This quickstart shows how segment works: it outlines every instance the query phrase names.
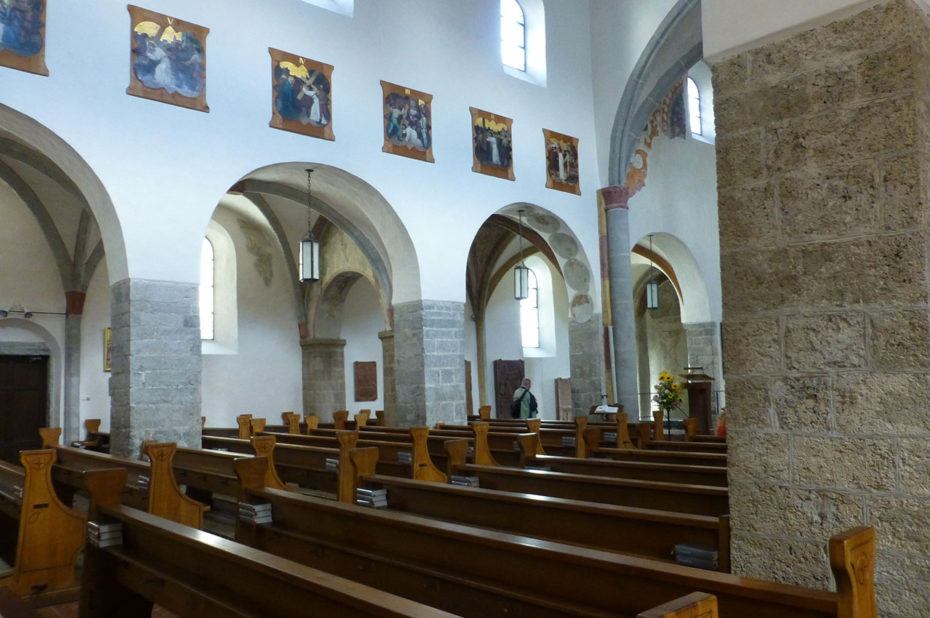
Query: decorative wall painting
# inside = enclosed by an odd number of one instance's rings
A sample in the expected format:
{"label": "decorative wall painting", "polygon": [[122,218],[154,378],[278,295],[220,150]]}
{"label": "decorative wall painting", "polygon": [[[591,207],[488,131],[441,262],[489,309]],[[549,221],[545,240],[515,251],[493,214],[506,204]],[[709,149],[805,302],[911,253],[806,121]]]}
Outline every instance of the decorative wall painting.
{"label": "decorative wall painting", "polygon": [[547,180],[546,187],[575,194],[581,195],[579,179],[578,156],[578,138],[572,137],[549,130],[543,129],[545,144]]}
{"label": "decorative wall painting", "polygon": [[47,76],[48,72],[45,62],[45,40],[46,0],[0,0],[0,65],[24,71]]}
{"label": "decorative wall painting", "polygon": [[103,368],[104,372],[110,372],[111,370],[112,355],[111,342],[111,328],[107,326],[104,330],[104,336],[103,349],[104,353],[103,358]]}
{"label": "decorative wall painting", "polygon": [[272,63],[272,117],[269,125],[275,128],[329,140],[334,140],[332,125],[332,91],[331,87],[333,66],[308,59],[269,47]]}
{"label": "decorative wall painting", "polygon": [[210,29],[128,4],[131,21],[131,76],[127,94],[206,112],[210,112],[206,100],[206,39]]}
{"label": "decorative wall painting", "polygon": [[512,153],[512,119],[490,113],[470,106],[473,143],[473,164],[472,171],[514,181]]}
{"label": "decorative wall painting", "polygon": [[381,151],[434,163],[432,151],[431,95],[386,82],[382,80],[384,126],[384,143]]}

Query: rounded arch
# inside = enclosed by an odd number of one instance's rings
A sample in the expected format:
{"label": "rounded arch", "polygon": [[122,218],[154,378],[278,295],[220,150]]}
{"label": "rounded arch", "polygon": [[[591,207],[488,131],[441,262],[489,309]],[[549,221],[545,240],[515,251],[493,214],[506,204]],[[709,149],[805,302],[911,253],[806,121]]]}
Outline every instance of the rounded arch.
{"label": "rounded arch", "polygon": [[[306,230],[307,168],[312,169],[312,208],[350,237],[370,262],[376,278],[390,305],[420,299],[421,293],[419,265],[411,237],[393,208],[375,188],[360,178],[342,169],[317,162],[290,162],[273,164],[251,171],[232,187],[231,192],[244,195],[257,204],[271,205],[263,213],[278,212],[277,221],[271,223],[287,255],[295,259],[293,247]],[[276,210],[270,207],[277,204],[285,206]],[[296,276],[296,261],[293,272]]]}
{"label": "rounded arch", "polygon": [[522,233],[528,251],[539,252],[549,260],[564,277],[572,322],[585,323],[592,318],[594,311],[593,291],[594,275],[590,262],[578,237],[566,222],[551,211],[535,204],[516,201],[501,208],[485,221],[476,233],[469,252],[466,283],[469,302],[475,311],[479,311],[504,270],[512,268],[519,260],[516,240],[520,234],[520,213],[522,209]]}
{"label": "rounded arch", "polygon": [[652,237],[652,251],[649,250],[650,243],[648,235],[639,239],[631,253],[634,270],[633,278],[637,283],[634,287],[638,289],[645,281],[650,265],[659,270],[669,279],[677,293],[681,309],[681,321],[686,324],[712,321],[710,299],[707,285],[701,270],[690,249],[676,236],[666,233],[654,233]]}
{"label": "rounded arch", "polygon": [[[62,413],[63,379],[61,368],[64,364],[64,357],[62,349],[55,336],[43,326],[29,319],[8,317],[0,320],[0,355],[49,356],[49,397],[47,402],[49,415]],[[61,426],[64,419],[60,417],[48,418],[51,426]]]}
{"label": "rounded arch", "polygon": [[[98,227],[104,252],[91,249],[87,261],[87,269],[92,270],[102,258],[106,259],[107,270],[111,284],[129,277],[128,263],[122,230],[116,210],[105,187],[86,161],[67,143],[55,133],[34,119],[0,103],[0,154],[5,154],[22,161],[56,182],[67,192],[77,199],[93,217]],[[83,277],[84,284],[90,279],[90,272]]]}
{"label": "rounded arch", "polygon": [[329,275],[322,283],[321,292],[310,302],[310,313],[308,323],[308,330],[312,339],[333,339],[341,337],[341,309],[351,289],[358,281],[363,280],[368,282],[381,302],[381,312],[384,322],[384,330],[388,330],[390,326],[390,314],[383,295],[377,284],[368,274],[352,269],[346,269]]}

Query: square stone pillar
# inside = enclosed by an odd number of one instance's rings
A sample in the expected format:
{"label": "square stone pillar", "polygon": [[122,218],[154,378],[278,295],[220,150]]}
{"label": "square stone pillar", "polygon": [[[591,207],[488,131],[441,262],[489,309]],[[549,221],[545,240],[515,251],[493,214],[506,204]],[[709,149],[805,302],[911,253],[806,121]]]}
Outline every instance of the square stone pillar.
{"label": "square stone pillar", "polygon": [[318,416],[322,422],[331,422],[335,411],[346,409],[346,391],[344,357],[345,339],[314,339],[301,342],[302,353],[303,397],[304,415],[312,414]]}
{"label": "square stone pillar", "polygon": [[572,397],[572,403],[575,416],[587,415],[592,405],[599,405],[602,401],[602,395],[606,394],[605,386],[603,354],[599,351],[603,350],[603,332],[600,314],[595,314],[586,322],[569,321],[570,366]]}
{"label": "square stone pillar", "polygon": [[201,443],[201,345],[199,319],[199,289],[197,284],[133,279],[120,281],[112,286],[111,329],[111,373],[110,382],[111,410],[110,429],[112,454],[137,459],[141,442],[150,439],[166,442],[176,442],[178,446],[199,448]]}
{"label": "square stone pillar", "polygon": [[385,422],[389,425],[395,424],[397,403],[396,398],[395,353],[394,330],[380,331],[378,335],[382,343],[383,361],[383,407],[385,415]]}
{"label": "square stone pillar", "polygon": [[930,407],[930,321],[928,261],[928,206],[930,202],[930,62],[928,17],[913,0],[892,0],[848,17],[715,62],[714,75],[723,309],[723,344],[727,399],[733,568],[736,573],[827,588],[832,585],[825,548],[828,536],[857,525],[875,525],[879,550],[876,572],[878,604],[883,616],[930,616]]}
{"label": "square stone pillar", "polygon": [[395,424],[402,426],[433,425],[438,422],[466,423],[464,360],[464,303],[449,301],[433,301],[423,300],[394,305],[394,340],[397,411]]}

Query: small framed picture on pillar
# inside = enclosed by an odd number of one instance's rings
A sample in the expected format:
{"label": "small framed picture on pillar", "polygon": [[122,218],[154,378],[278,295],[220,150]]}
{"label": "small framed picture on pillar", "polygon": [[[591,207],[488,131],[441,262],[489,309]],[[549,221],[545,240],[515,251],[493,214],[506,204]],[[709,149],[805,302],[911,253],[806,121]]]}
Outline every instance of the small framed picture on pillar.
{"label": "small framed picture on pillar", "polygon": [[356,361],[353,363],[354,375],[354,381],[355,401],[376,401],[378,396],[377,363],[374,361]]}
{"label": "small framed picture on pillar", "polygon": [[576,195],[581,195],[579,179],[578,146],[578,138],[573,137],[545,129],[543,129],[545,142],[546,176],[546,187],[561,191],[572,193]]}
{"label": "small framed picture on pillar", "polygon": [[103,334],[103,369],[106,373],[111,371],[111,347],[110,343],[111,339],[111,327],[105,327]]}

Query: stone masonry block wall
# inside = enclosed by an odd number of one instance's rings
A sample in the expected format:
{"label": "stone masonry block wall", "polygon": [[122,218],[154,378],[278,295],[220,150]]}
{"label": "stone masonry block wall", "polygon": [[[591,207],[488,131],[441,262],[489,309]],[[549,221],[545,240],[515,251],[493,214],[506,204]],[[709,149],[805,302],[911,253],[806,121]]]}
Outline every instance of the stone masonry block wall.
{"label": "stone masonry block wall", "polygon": [[[382,344],[383,372],[383,407],[386,419],[396,419],[396,391],[394,330],[385,331],[379,332],[379,338]],[[393,424],[389,420],[387,424]]]}
{"label": "stone masonry block wall", "polygon": [[595,314],[588,321],[581,323],[573,321],[569,322],[570,365],[572,400],[575,416],[587,415],[592,405],[599,405],[602,401],[602,395],[606,394],[604,378],[603,340],[603,328],[600,314]]}
{"label": "stone masonry block wall", "polygon": [[304,414],[317,416],[324,422],[332,422],[333,412],[346,409],[346,392],[344,360],[345,339],[316,339],[307,341],[301,343],[303,359],[303,392]]}
{"label": "stone masonry block wall", "polygon": [[423,300],[394,305],[395,336],[394,341],[397,410],[395,423],[403,426],[432,425],[438,422],[464,423],[466,419],[465,399],[464,346],[464,304],[460,302]]}
{"label": "stone masonry block wall", "polygon": [[111,451],[117,455],[136,458],[141,441],[149,439],[176,443],[180,446],[199,448],[201,428],[201,345],[199,321],[199,294],[197,284],[143,280],[122,280],[112,286],[111,327],[111,372],[110,384],[111,406]]}
{"label": "stone masonry block wall", "polygon": [[713,68],[714,76],[723,311],[723,343],[729,431],[733,566],[737,573],[827,588],[832,585],[825,546],[830,535],[859,524],[875,526],[878,538],[877,595],[882,616],[930,616],[930,422],[930,311],[928,307],[928,213],[930,177],[930,58],[928,17],[912,0],[895,0],[870,7],[858,14],[719,61]]}

